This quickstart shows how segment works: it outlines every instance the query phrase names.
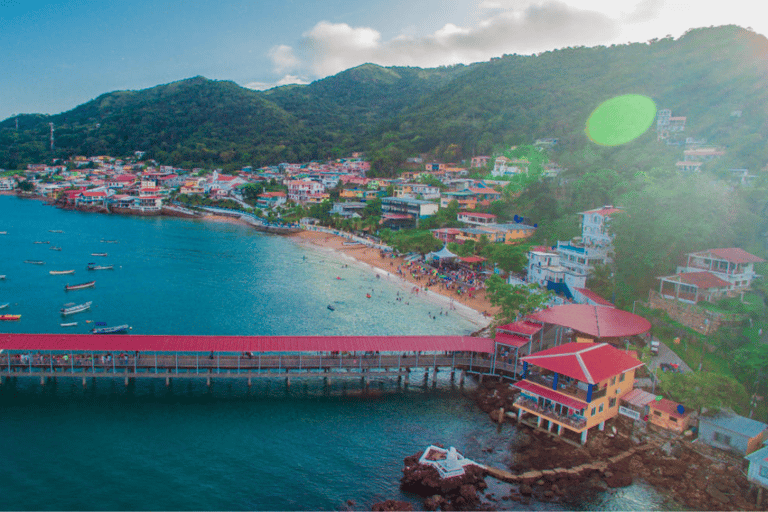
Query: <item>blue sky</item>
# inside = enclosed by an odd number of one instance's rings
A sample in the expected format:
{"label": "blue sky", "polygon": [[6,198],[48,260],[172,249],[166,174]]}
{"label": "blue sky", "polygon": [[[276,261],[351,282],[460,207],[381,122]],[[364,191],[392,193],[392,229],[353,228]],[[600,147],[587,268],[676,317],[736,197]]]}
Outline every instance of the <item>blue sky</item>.
{"label": "blue sky", "polygon": [[528,54],[570,46],[608,45],[681,35],[690,28],[727,24],[749,27],[761,34],[768,34],[768,24],[754,0],[561,0],[223,0],[215,1],[192,0],[78,0],[54,2],[34,0],[0,0],[0,46],[3,55],[0,70],[0,120],[18,113],[61,113],[109,91],[141,89],[199,75],[213,79],[232,80],[243,86],[260,89],[286,83],[308,83],[366,62],[426,67],[483,61],[507,53]]}

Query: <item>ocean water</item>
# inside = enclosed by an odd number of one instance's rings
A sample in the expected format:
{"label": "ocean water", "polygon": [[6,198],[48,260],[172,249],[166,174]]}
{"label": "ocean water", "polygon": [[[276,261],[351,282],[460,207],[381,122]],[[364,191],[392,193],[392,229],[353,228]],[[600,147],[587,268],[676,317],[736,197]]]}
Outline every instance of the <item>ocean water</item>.
{"label": "ocean water", "polygon": [[[42,386],[36,379],[5,379],[0,387],[0,510],[364,510],[389,497],[419,504],[421,499],[398,490],[403,458],[436,443],[453,446],[479,462],[504,467],[517,430],[507,424],[499,431],[471,402],[472,381],[459,390],[443,375],[435,388],[419,386],[415,375],[409,388],[400,388],[394,380],[372,384],[375,395],[360,395],[360,381],[335,379],[327,389],[318,378],[293,379],[290,389],[282,379],[256,379],[251,389],[243,382],[214,381],[209,389],[203,381],[139,381],[126,387],[120,379],[82,382],[61,377]],[[2,322],[1,332],[88,332],[96,322],[132,325],[134,334],[467,334],[476,327],[455,315],[431,319],[439,305],[408,296],[393,280],[376,278],[372,269],[338,261],[327,254],[299,246],[289,239],[263,235],[241,226],[167,218],[137,218],[62,211],[35,201],[0,195],[0,259],[0,303],[11,302],[4,312],[23,314],[20,322]],[[561,504],[500,502],[500,507],[515,509],[595,509],[640,510],[673,508],[662,494],[640,483],[613,492],[576,496]],[[64,303],[93,300],[93,310],[66,318],[80,322],[76,328],[62,328],[58,310]],[[64,285],[94,280],[94,288],[65,293]],[[114,271],[85,271],[88,261],[115,265]],[[499,497],[509,492],[509,486],[489,479],[490,491]],[[48,270],[76,269],[75,276],[50,276]],[[23,260],[44,260],[46,265],[30,265]],[[397,294],[406,295],[407,301],[395,301]],[[90,256],[107,251],[108,257]]]}

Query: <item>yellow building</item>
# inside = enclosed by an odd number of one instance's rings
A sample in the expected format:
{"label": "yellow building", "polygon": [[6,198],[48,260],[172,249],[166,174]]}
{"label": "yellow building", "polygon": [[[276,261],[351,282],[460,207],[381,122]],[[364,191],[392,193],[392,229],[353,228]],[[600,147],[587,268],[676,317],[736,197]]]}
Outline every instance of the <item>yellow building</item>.
{"label": "yellow building", "polygon": [[523,378],[513,385],[522,391],[513,405],[518,409],[518,421],[530,424],[524,420],[527,414],[535,418],[534,427],[542,427],[544,421],[549,432],[556,424],[558,436],[564,428],[580,435],[582,444],[586,442],[588,430],[596,425],[603,431],[605,421],[618,415],[620,398],[633,390],[636,369],[644,365],[631,354],[605,343],[568,343],[523,357]]}

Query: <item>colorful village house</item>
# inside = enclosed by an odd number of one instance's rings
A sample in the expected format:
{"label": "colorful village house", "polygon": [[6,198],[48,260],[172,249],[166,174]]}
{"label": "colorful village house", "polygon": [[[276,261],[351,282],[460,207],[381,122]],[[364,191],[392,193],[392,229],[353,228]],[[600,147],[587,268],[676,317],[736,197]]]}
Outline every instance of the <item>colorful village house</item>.
{"label": "colorful village house", "polygon": [[[540,323],[524,320],[502,325],[497,327],[495,331],[495,353],[493,361],[492,374],[498,370],[502,371],[505,366],[512,365],[512,375],[516,380],[518,377],[519,360],[521,350],[528,353],[525,355],[531,355],[535,335],[539,333],[539,348],[541,348],[543,336],[543,327]],[[497,361],[502,364],[497,365]]]}
{"label": "colorful village house", "polygon": [[758,485],[758,492],[756,504],[759,510],[762,503],[763,488],[768,488],[768,446],[765,446],[744,457],[749,463],[747,473],[747,477],[750,483]]}
{"label": "colorful village house", "polygon": [[691,421],[691,412],[686,410],[684,406],[666,398],[660,398],[658,397],[648,404],[649,410],[648,419],[649,423],[674,432],[682,433],[689,428]]}
{"label": "colorful village house", "polygon": [[[603,431],[606,420],[617,416],[619,409],[619,400],[633,389],[636,369],[644,364],[629,353],[605,343],[568,343],[523,357],[523,379],[513,385],[522,391],[513,405],[518,411],[517,420],[535,428],[541,428],[543,421],[547,421],[547,430],[551,432],[553,425],[557,425],[557,434],[561,436],[563,427],[580,436],[582,444],[586,442],[589,429],[596,426]],[[522,420],[528,414],[536,417],[535,425]]]}
{"label": "colorful village house", "polygon": [[748,455],[758,450],[763,443],[768,437],[768,427],[765,423],[738,415],[731,411],[723,410],[714,416],[700,416],[699,421],[699,435],[697,441],[724,450],[730,451],[743,456]]}

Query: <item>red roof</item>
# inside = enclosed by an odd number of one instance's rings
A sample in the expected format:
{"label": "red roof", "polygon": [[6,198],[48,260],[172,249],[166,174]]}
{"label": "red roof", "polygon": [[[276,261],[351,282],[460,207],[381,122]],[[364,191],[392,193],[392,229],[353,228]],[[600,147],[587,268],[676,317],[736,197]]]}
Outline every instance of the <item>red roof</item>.
{"label": "red roof", "polygon": [[759,257],[753,255],[740,248],[720,248],[716,249],[712,249],[705,251],[701,251],[704,253],[708,253],[720,259],[723,259],[732,263],[761,263],[767,261]]}
{"label": "red roof", "polygon": [[195,336],[173,335],[114,335],[74,334],[0,334],[0,348],[9,350],[136,351],[246,352],[304,352],[365,351],[399,352],[408,351],[468,351],[493,354],[494,344],[492,339],[463,336]]}
{"label": "red roof", "polygon": [[656,400],[652,401],[647,404],[650,409],[655,409],[666,413],[670,416],[678,419],[682,419],[689,415],[691,411],[684,410],[683,414],[681,414],[676,410],[680,404],[665,398],[660,399],[662,400]]}
{"label": "red roof", "polygon": [[621,337],[635,335],[647,332],[651,327],[651,323],[644,318],[622,310],[600,306],[580,304],[570,304],[551,307],[543,311],[529,315],[528,318],[542,322],[565,326],[580,332],[600,338],[605,337]]}
{"label": "red roof", "polygon": [[642,366],[643,363],[628,353],[605,343],[569,343],[564,345],[554,347],[522,358],[523,361],[591,384],[596,384],[611,377]]}
{"label": "red roof", "polygon": [[529,338],[514,334],[510,334],[499,332],[497,332],[495,336],[495,341],[502,344],[519,348],[531,342],[531,339]]}
{"label": "red roof", "polygon": [[381,216],[385,219],[396,220],[414,219],[413,218],[413,216],[406,214],[385,213]]}
{"label": "red roof", "polygon": [[502,325],[497,327],[497,332],[505,332],[521,334],[529,337],[539,332],[543,327],[541,324],[524,320]]}
{"label": "red roof", "polygon": [[486,261],[486,258],[478,256],[469,256],[467,257],[459,257],[460,260],[466,263],[477,263],[481,262]]}
{"label": "red roof", "polygon": [[106,193],[102,191],[85,191],[81,193],[83,194],[82,195],[86,197],[106,197]]}
{"label": "red roof", "polygon": [[607,207],[603,207],[579,213],[584,215],[591,214],[599,214],[605,216],[609,216],[614,213],[619,212],[623,212],[624,210],[620,208],[605,206]]}
{"label": "red roof", "polygon": [[701,271],[699,272],[688,272],[675,275],[667,279],[677,278],[684,283],[695,286],[700,289],[720,288],[721,289],[730,287],[730,283],[721,279],[715,275],[707,271]]}
{"label": "red roof", "polygon": [[462,212],[458,215],[465,217],[473,217],[491,219],[495,219],[497,215],[485,213],[483,213]]}
{"label": "red roof", "polygon": [[600,306],[615,307],[612,303],[595,293],[585,288],[575,288],[575,290],[582,294],[585,297]]}
{"label": "red roof", "polygon": [[586,408],[588,404],[568,395],[556,391],[541,385],[525,380],[521,380],[512,385],[522,390],[567,406],[568,407],[579,410]]}

